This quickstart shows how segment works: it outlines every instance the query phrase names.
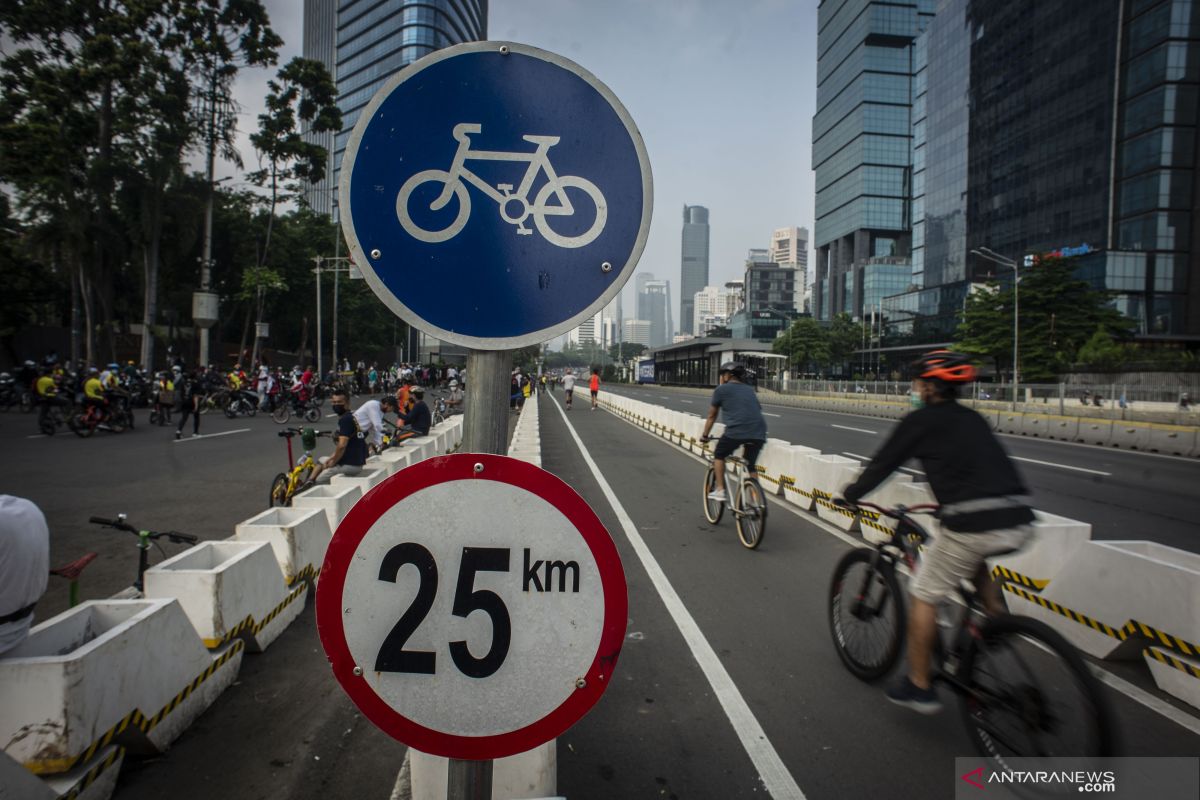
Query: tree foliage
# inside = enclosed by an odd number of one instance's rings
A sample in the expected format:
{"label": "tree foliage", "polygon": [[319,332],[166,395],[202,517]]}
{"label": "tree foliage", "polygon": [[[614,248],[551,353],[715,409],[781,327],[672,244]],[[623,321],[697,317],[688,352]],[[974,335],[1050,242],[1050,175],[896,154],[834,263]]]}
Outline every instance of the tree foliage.
{"label": "tree foliage", "polygon": [[827,331],[815,320],[810,317],[803,317],[794,321],[784,333],[773,342],[772,349],[775,353],[786,355],[793,370],[803,373],[821,371],[829,365],[830,361],[829,337]]}
{"label": "tree foliage", "polygon": [[1099,330],[1111,338],[1127,338],[1134,323],[1109,305],[1107,295],[1092,289],[1088,283],[1075,277],[1073,260],[1058,258],[1043,258],[1034,266],[1022,272],[1016,297],[1012,285],[1003,287],[995,283],[968,296],[963,321],[957,332],[957,349],[993,360],[998,372],[1012,372],[1013,324],[1015,305],[1019,303],[1019,364],[1021,378],[1032,382],[1053,380],[1074,363],[1080,350]]}

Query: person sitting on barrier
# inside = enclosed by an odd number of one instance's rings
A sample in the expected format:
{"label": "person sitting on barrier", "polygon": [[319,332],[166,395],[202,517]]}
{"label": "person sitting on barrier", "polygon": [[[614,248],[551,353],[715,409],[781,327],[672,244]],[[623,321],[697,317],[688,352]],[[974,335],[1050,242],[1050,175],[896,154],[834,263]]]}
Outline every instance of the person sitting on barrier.
{"label": "person sitting on barrier", "polygon": [[377,400],[368,400],[353,412],[356,421],[367,440],[369,449],[374,452],[379,452],[383,442],[384,431],[383,424],[385,413],[392,413],[397,411],[397,400],[392,396],[386,395]]}
{"label": "person sitting on barrier", "polygon": [[45,517],[35,504],[28,500],[8,495],[0,495],[0,653],[13,649],[27,637],[34,618],[34,607],[46,591],[49,574],[49,532]]}
{"label": "person sitting on barrier", "polygon": [[310,478],[309,485],[329,482],[334,475],[358,475],[365,464],[367,456],[366,438],[349,407],[348,395],[344,389],[336,389],[331,396],[331,410],[338,415],[334,454],[320,459]]}
{"label": "person sitting on barrier", "polygon": [[397,412],[398,418],[405,423],[402,427],[398,429],[394,441],[400,441],[417,436],[428,436],[432,423],[432,413],[424,401],[424,388],[420,386],[413,386],[410,390],[410,394],[414,401],[409,411],[401,410]]}
{"label": "person sitting on barrier", "polygon": [[741,446],[749,470],[753,473],[757,458],[766,442],[767,428],[758,398],[752,387],[743,382],[747,371],[745,365],[737,362],[726,362],[719,367],[719,385],[713,392],[710,409],[704,425],[701,442],[706,442],[720,412],[724,413],[725,430],[714,450],[714,489],[707,495],[710,499],[720,502],[726,502],[725,481],[725,460]]}
{"label": "person sitting on barrier", "polygon": [[1029,493],[1015,466],[982,415],[956,402],[957,388],[974,380],[977,372],[966,357],[943,349],[928,353],[914,363],[913,394],[918,401],[916,409],[904,417],[859,476],[833,503],[850,508],[912,458],[920,460],[931,490],[940,505],[937,514],[944,532],[927,545],[909,589],[911,600],[908,623],[908,674],[887,690],[888,700],[925,714],[935,714],[942,706],[930,682],[930,661],[937,633],[936,606],[955,591],[962,580],[972,579],[989,615],[1004,611],[1000,591],[986,570],[986,558],[1025,547],[1032,535],[1033,510],[1020,497]]}

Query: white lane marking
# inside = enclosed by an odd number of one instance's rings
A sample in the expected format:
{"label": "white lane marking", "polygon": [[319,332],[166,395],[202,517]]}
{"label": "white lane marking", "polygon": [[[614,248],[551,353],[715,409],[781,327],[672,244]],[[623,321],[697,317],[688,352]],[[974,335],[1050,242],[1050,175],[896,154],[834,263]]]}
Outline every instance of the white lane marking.
{"label": "white lane marking", "polygon": [[680,400],[681,403],[692,404],[693,402],[694,401],[683,399]]}
{"label": "white lane marking", "polygon": [[[1200,734],[1200,718],[1161,699],[1141,688],[1086,660],[1088,667],[1101,682],[1135,702],[1190,731]],[[864,541],[848,534],[817,516],[777,497],[768,495],[769,500],[792,513],[804,521],[842,541],[852,547],[859,548],[866,546]],[[680,449],[653,433],[628,420],[623,420],[634,428],[687,457],[701,463],[707,463],[702,457]]]}
{"label": "white lane marking", "polygon": [[805,800],[805,796],[775,750],[735,684],[667,578],[661,567],[638,532],[636,526],[593,460],[563,410],[555,404],[580,452],[618,519],[634,551],[708,681],[740,741],[752,760],[768,793],[777,800]]}
{"label": "white lane marking", "polygon": [[35,435],[30,435],[26,436],[27,439],[46,438],[47,438],[45,434],[37,434]]}
{"label": "white lane marking", "polygon": [[245,432],[248,432],[252,429],[236,429],[233,430],[209,434],[198,435],[183,439],[178,439],[174,441],[175,444],[184,443],[197,440],[217,437]]}
{"label": "white lane marking", "polygon": [[671,399],[667,396],[659,396],[661,400],[662,399]]}
{"label": "white lane marking", "polygon": [[[868,462],[872,459],[870,457],[843,451],[842,455],[848,456],[857,459]],[[922,471],[910,468],[900,467],[900,470],[916,475],[923,475],[927,474]]]}
{"label": "white lane marking", "polygon": [[868,434],[877,434],[877,431],[870,430],[854,427],[844,426],[831,423],[831,427],[846,430],[865,433]]}
{"label": "white lane marking", "polygon": [[780,414],[776,414],[769,412],[765,412],[764,410],[763,415],[777,418],[781,418],[783,416]]}
{"label": "white lane marking", "polygon": [[331,418],[336,416],[337,415],[333,413],[329,413],[325,415],[325,418]]}
{"label": "white lane marking", "polygon": [[1018,456],[1009,456],[1015,460],[1042,465],[1092,474],[1104,476],[1111,476],[1112,473],[1050,462]]}

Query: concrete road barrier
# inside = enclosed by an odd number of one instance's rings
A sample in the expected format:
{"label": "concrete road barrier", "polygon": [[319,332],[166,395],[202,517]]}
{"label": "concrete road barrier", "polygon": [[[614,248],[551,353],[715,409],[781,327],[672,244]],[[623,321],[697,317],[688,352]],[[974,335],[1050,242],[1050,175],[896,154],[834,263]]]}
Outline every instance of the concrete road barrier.
{"label": "concrete road barrier", "polygon": [[1143,650],[1143,659],[1149,668],[1156,685],[1163,691],[1188,703],[1193,707],[1200,708],[1200,657],[1184,655],[1165,646],[1151,644]]}
{"label": "concrete road barrier", "polygon": [[389,468],[380,467],[370,471],[364,469],[359,475],[335,475],[331,480],[331,486],[337,488],[351,486],[357,486],[363,495],[387,478],[390,474]]}
{"label": "concrete road barrier", "polygon": [[1149,437],[1146,446],[1147,450],[1164,454],[1183,456],[1191,456],[1196,455],[1196,445],[1197,435],[1195,430],[1176,426],[1151,425],[1149,429]]}
{"label": "concrete road barrier", "polygon": [[[329,529],[334,532],[349,511],[362,495],[361,489],[356,486],[344,486],[336,487],[330,484],[316,486],[293,497],[293,509],[319,509],[325,513]],[[403,451],[405,466],[413,462],[411,451]],[[388,455],[394,451],[386,451],[384,455]]]}
{"label": "concrete road barrier", "polygon": [[858,521],[854,513],[834,506],[831,501],[833,497],[839,496],[842,489],[856,478],[861,470],[861,465],[859,461],[843,456],[829,454],[809,458],[814,497],[818,517],[847,532],[858,530]]}
{"label": "concrete road barrier", "polygon": [[1020,434],[1023,422],[1023,414],[1016,412],[999,412],[995,430],[1002,433],[1015,434]]}
{"label": "concrete road barrier", "polygon": [[326,549],[332,536],[327,514],[320,509],[300,507],[287,508],[273,508],[237,525],[233,540],[245,542],[269,542],[288,586],[302,580],[314,581],[324,561]]}
{"label": "concrete road barrier", "polygon": [[1081,419],[1079,423],[1077,437],[1075,441],[1089,444],[1106,446],[1110,443],[1113,425],[1111,421],[1088,419]]}
{"label": "concrete road barrier", "polygon": [[[1021,550],[989,561],[996,577],[1030,589],[1041,591],[1076,557],[1079,552],[1091,539],[1091,524],[1035,510],[1036,519],[1033,524],[1034,535],[1029,545]],[[997,566],[1002,568],[998,573]]]}
{"label": "concrete road barrier", "polygon": [[1113,421],[1109,443],[1113,446],[1128,449],[1145,451],[1149,449],[1150,437],[1150,429],[1143,425],[1130,425],[1120,421]]}
{"label": "concrete road barrier", "polygon": [[125,748],[111,744],[98,750],[92,758],[67,772],[54,775],[37,776],[0,750],[0,800],[62,800],[69,798],[76,800],[107,800],[113,794],[118,776],[124,760]]}
{"label": "concrete road barrier", "polygon": [[102,749],[115,742],[146,752],[161,752],[236,678],[244,648],[239,640],[213,654],[207,651],[177,601],[172,599],[88,601],[34,627],[26,640],[0,658],[0,739],[7,754],[36,774],[65,773],[91,761]]}
{"label": "concrete road barrier", "polygon": [[768,494],[778,495],[782,493],[785,484],[782,480],[782,476],[789,473],[791,465],[790,443],[781,439],[769,438],[762,450],[758,459],[757,463],[760,482]]}
{"label": "concrete road barrier", "polygon": [[304,586],[289,590],[269,544],[265,542],[206,541],[147,570],[145,574],[145,594],[148,599],[175,598],[207,648],[220,648],[236,636],[244,636],[250,652],[261,652],[297,617],[304,607]]}
{"label": "concrete road barrier", "polygon": [[1078,436],[1079,422],[1078,418],[1058,416],[1048,418],[1046,436],[1051,439],[1072,442],[1077,440]]}
{"label": "concrete road barrier", "polygon": [[811,487],[803,475],[802,470],[809,457],[820,455],[820,450],[800,445],[790,445],[786,450],[786,462],[781,479],[783,486],[783,496],[785,500],[807,511],[813,508],[813,496]]}

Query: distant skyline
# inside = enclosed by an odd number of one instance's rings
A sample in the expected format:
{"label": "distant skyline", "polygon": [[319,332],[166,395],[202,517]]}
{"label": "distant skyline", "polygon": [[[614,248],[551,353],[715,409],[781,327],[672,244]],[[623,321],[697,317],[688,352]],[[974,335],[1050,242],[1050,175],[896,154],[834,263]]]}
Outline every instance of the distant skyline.
{"label": "distant skyline", "polygon": [[[815,110],[817,0],[746,0],[737,4],[715,0],[675,0],[649,3],[642,0],[490,0],[488,38],[528,43],[573,59],[608,85],[629,111],[644,137],[654,174],[655,203],[651,233],[638,268],[680,286],[680,209],[684,204],[706,206],[710,212],[710,284],[719,285],[742,275],[747,248],[767,248],[773,229],[795,225],[813,230],[814,178],[810,164],[812,116]],[[272,70],[241,70],[234,92],[243,110],[239,117],[239,145],[247,170],[255,168],[257,158],[247,138],[255,128]],[[298,0],[264,0],[276,32],[284,39],[280,64],[301,53],[303,12]],[[635,308],[634,280],[623,291],[625,309]],[[218,175],[233,175],[233,165],[221,164]]]}

